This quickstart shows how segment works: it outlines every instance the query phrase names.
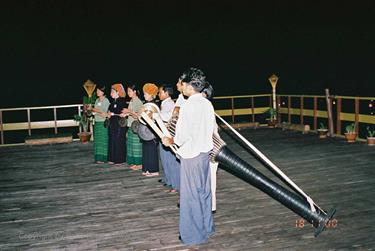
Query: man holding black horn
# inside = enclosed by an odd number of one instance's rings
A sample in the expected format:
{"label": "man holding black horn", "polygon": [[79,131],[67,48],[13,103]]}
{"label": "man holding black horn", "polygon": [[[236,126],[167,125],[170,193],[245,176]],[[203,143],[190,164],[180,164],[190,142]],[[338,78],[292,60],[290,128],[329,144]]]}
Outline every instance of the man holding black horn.
{"label": "man holding black horn", "polygon": [[196,68],[190,68],[182,74],[179,80],[183,87],[183,94],[188,97],[183,106],[181,107],[176,127],[175,138],[164,137],[162,141],[164,145],[169,146],[174,143],[179,146],[177,153],[181,161],[180,194],[180,221],[179,225],[180,237],[183,243],[189,245],[193,245],[203,243],[207,241],[210,235],[214,234],[214,228],[213,217],[211,207],[212,200],[211,195],[211,183],[209,159],[209,153],[213,147],[213,143],[212,136],[214,132],[215,117],[214,113],[214,109],[210,101],[203,97],[201,91],[206,87],[206,79],[204,73],[200,70]]}

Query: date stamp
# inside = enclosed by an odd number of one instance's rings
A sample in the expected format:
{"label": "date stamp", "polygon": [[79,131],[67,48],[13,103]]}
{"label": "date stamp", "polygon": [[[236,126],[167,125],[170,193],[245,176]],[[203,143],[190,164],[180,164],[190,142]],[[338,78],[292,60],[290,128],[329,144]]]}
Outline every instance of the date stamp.
{"label": "date stamp", "polygon": [[[304,227],[309,225],[313,227],[313,224],[311,224],[307,222],[302,218],[295,220],[295,227],[298,228],[304,228]],[[332,219],[328,221],[325,225],[326,228],[337,228],[338,224],[338,220],[336,219]]]}

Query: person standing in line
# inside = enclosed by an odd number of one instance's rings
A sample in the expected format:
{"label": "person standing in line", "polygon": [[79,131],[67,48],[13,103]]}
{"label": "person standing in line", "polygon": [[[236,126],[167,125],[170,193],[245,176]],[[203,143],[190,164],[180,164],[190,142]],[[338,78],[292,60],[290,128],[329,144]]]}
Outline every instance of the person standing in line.
{"label": "person standing in line", "polygon": [[[216,192],[217,176],[218,162],[214,162],[211,158],[210,164],[211,184],[212,204],[212,212],[216,214]],[[207,82],[205,87],[202,91],[202,95],[209,100],[211,100],[213,96],[213,90],[212,85],[211,85]],[[221,138],[218,132],[218,126],[216,122],[215,120],[215,122],[214,133],[217,138]]]}
{"label": "person standing in line", "polygon": [[121,114],[123,109],[126,108],[125,91],[121,83],[117,83],[112,85],[111,89],[111,93],[112,101],[109,107],[108,115],[109,119],[109,139],[108,158],[109,164],[113,164],[120,165],[124,164],[126,160],[126,136],[125,134],[127,129],[120,124],[120,118],[126,116]]}
{"label": "person standing in line", "polygon": [[212,212],[211,181],[209,159],[209,153],[213,148],[213,143],[212,136],[214,132],[215,115],[213,107],[210,101],[203,97],[201,91],[206,87],[206,81],[204,73],[200,70],[196,68],[191,68],[182,74],[179,80],[182,82],[183,90],[183,94],[189,98],[180,109],[180,113],[176,126],[176,133],[174,138],[164,137],[162,140],[164,145],[169,146],[174,143],[179,146],[177,153],[180,158],[181,163],[180,190],[180,220],[179,224],[180,236],[181,241],[185,244],[190,245],[200,244],[206,242],[210,236],[215,232]]}
{"label": "person standing in line", "polygon": [[[172,186],[170,190],[167,190],[171,193],[176,193],[179,189],[179,172],[180,164],[178,159],[177,161],[176,155],[172,152],[170,148],[165,147],[161,142],[159,146],[160,160],[164,170],[164,181],[168,186]],[[160,114],[162,120],[166,125],[170,121],[175,105],[174,101],[170,98],[173,93],[173,88],[167,85],[163,85],[159,87],[159,91],[158,96],[161,101],[161,105]]]}
{"label": "person standing in line", "polygon": [[[127,135],[127,162],[132,170],[138,170],[142,169],[142,143],[140,139],[136,133],[129,129]],[[139,89],[135,85],[131,85],[127,87],[127,93],[130,99],[131,98],[128,108],[123,109],[122,112],[124,114],[128,117],[127,124],[128,128],[131,128],[133,122],[137,120],[137,112],[143,105],[142,101],[139,98]]]}
{"label": "person standing in line", "polygon": [[177,89],[180,93],[176,101],[174,110],[173,111],[172,116],[177,116],[178,118],[179,111],[182,105],[185,103],[186,99],[184,95],[183,94],[183,89],[182,80],[181,82],[180,78],[176,84]]}
{"label": "person standing in line", "polygon": [[91,110],[93,111],[95,124],[94,125],[94,157],[96,164],[100,164],[108,161],[108,130],[105,126],[104,123],[110,103],[108,99],[106,98],[105,93],[105,86],[99,86],[96,91],[97,98],[95,102],[94,108]]}
{"label": "person standing in line", "polygon": [[[176,85],[177,89],[180,93],[175,103],[174,110],[173,108],[172,116],[169,122],[176,121],[177,121],[179,114],[180,107],[182,106],[186,99],[185,98],[182,92],[182,84],[180,80],[176,83]],[[176,174],[176,181],[179,183],[180,177],[180,168],[176,168],[175,171],[176,171],[175,176]],[[170,182],[169,180],[165,180],[161,179],[158,181],[164,183],[164,186],[171,186]],[[179,188],[179,184],[178,183],[178,186]]]}
{"label": "person standing in line", "polygon": [[[158,146],[158,141],[156,137],[152,137],[154,138],[150,140],[141,139],[142,143],[142,164],[143,162],[142,171],[142,175],[148,177],[159,176],[159,162],[157,146]],[[155,99],[158,92],[158,88],[155,84],[151,83],[146,83],[143,87],[144,97],[146,103],[155,103]],[[153,130],[148,127],[144,129],[151,131],[149,132],[153,134]],[[143,124],[139,126],[144,126]]]}
{"label": "person standing in line", "polygon": [[[183,94],[183,87],[180,78],[176,84],[177,89],[180,93],[177,99],[172,113],[172,117],[170,121],[168,122],[175,122],[178,120],[179,112],[179,111],[181,107],[185,103],[186,99],[184,95]],[[180,161],[177,159],[178,162],[176,168],[174,169],[175,173],[175,179],[177,186],[176,184],[177,189],[175,190],[179,190],[180,182]],[[164,185],[171,186],[170,181],[164,181]],[[159,182],[163,182],[163,180],[159,180]],[[179,204],[178,202],[178,206],[179,208]]]}

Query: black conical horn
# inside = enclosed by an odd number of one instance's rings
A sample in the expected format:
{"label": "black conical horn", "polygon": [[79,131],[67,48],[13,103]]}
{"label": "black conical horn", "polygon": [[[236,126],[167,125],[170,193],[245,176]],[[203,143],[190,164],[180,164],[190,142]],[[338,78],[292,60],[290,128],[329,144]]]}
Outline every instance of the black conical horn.
{"label": "black conical horn", "polygon": [[326,225],[336,212],[335,208],[326,214],[316,207],[315,213],[311,210],[310,205],[305,199],[283,187],[278,184],[264,175],[249,164],[237,156],[229,149],[224,145],[219,149],[215,155],[215,160],[221,164],[220,167],[230,173],[261,190],[309,222],[316,228],[315,237],[316,237],[324,230]]}

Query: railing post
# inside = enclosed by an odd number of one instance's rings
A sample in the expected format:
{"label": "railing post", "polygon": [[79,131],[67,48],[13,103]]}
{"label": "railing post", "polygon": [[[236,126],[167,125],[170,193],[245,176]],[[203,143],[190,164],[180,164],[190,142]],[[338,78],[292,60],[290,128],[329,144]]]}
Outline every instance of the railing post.
{"label": "railing post", "polygon": [[288,123],[291,124],[291,112],[290,114],[291,106],[291,96],[288,96]]}
{"label": "railing post", "polygon": [[336,122],[337,120],[336,127],[336,134],[341,135],[341,120],[340,115],[341,117],[342,103],[342,99],[343,98],[339,97],[337,99],[337,109]]}
{"label": "railing post", "polygon": [[2,111],[0,111],[0,123],[1,137],[1,144],[4,144],[4,137],[3,126]]}
{"label": "railing post", "polygon": [[276,103],[277,107],[277,117],[278,115],[277,119],[278,123],[281,123],[281,119],[280,108],[280,102],[281,104],[280,99],[281,99],[280,96],[277,96],[277,105]]}
{"label": "railing post", "polygon": [[359,104],[359,99],[357,96],[355,99],[355,127],[357,135],[359,135],[359,111],[360,113],[359,109],[360,111]]}
{"label": "railing post", "polygon": [[251,99],[251,103],[252,117],[252,123],[255,123],[255,117],[254,102],[254,98],[252,95]]}
{"label": "railing post", "polygon": [[314,130],[317,130],[317,97],[314,96],[313,101],[314,110],[313,112],[314,120],[313,124],[314,122]]}
{"label": "railing post", "polygon": [[231,100],[231,104],[232,114],[232,123],[234,123],[234,100],[232,96]]}
{"label": "railing post", "polygon": [[31,135],[31,121],[30,110],[31,109],[27,108],[27,112],[28,122],[28,133],[30,137]]}
{"label": "railing post", "polygon": [[300,98],[300,124],[303,125],[304,123],[303,115],[304,103],[304,99],[302,95]]}
{"label": "railing post", "polygon": [[57,128],[57,110],[55,106],[54,109],[54,120],[55,130],[55,134],[57,134],[58,133]]}
{"label": "railing post", "polygon": [[[81,105],[78,105],[78,115],[81,116],[81,107],[80,109]],[[81,127],[82,126],[78,125],[79,129],[79,133],[83,132],[81,131]]]}

